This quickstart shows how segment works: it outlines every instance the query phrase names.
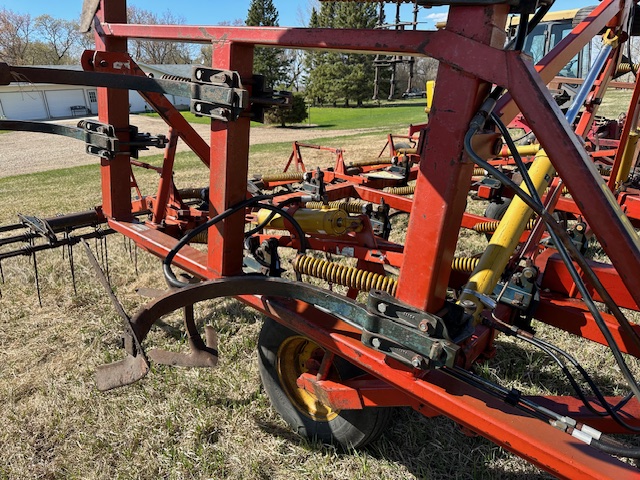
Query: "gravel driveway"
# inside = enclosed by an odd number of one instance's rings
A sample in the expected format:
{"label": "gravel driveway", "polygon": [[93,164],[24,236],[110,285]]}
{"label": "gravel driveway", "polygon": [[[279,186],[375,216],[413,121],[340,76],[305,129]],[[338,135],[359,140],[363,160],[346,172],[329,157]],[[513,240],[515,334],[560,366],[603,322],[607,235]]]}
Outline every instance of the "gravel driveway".
{"label": "gravel driveway", "polygon": [[[95,163],[99,161],[98,157],[87,155],[85,151],[85,145],[80,141],[61,136],[27,132],[10,132],[0,134],[0,178],[10,176]],[[322,130],[311,127],[291,128],[262,127],[251,129],[250,144],[257,144],[300,141],[307,141],[312,139],[352,134],[370,129],[354,130]],[[147,132],[153,135],[167,133],[167,127],[162,119],[145,116],[132,116],[132,123],[142,132]],[[210,127],[204,124],[193,124],[194,128],[208,143]],[[76,125],[79,119],[56,120],[55,123],[72,126]],[[140,156],[159,154],[161,150],[155,149],[140,152]],[[178,141],[178,151],[184,151],[189,149],[183,142]],[[89,118],[97,121],[97,117],[88,117]]]}

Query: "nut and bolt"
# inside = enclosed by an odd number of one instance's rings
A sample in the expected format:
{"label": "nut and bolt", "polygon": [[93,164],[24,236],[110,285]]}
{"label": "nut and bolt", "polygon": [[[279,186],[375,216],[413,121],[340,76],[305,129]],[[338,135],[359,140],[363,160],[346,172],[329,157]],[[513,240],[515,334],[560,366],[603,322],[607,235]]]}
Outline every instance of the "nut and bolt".
{"label": "nut and bolt", "polygon": [[475,312],[476,308],[476,303],[469,299],[465,299],[460,301],[460,306],[464,309],[466,313],[471,314]]}
{"label": "nut and bolt", "polygon": [[388,305],[384,303],[379,303],[377,306],[377,308],[379,312],[384,314],[386,312]]}
{"label": "nut and bolt", "polygon": [[424,359],[423,357],[419,355],[414,355],[416,356],[412,357],[411,362],[412,366],[416,368],[422,368],[422,367],[424,364]]}
{"label": "nut and bolt", "polygon": [[380,348],[381,344],[381,342],[379,338],[374,338],[371,340],[371,344],[376,348]]}

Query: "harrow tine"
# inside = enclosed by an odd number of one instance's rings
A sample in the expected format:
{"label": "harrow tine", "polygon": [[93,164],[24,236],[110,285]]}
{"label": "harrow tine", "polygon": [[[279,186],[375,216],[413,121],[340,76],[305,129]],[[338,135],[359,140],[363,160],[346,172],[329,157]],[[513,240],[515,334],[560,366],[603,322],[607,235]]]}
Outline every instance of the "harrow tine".
{"label": "harrow tine", "polygon": [[[68,250],[68,258],[71,272],[72,284],[75,296],[76,294],[77,296],[77,289],[75,273],[75,266],[73,254],[73,244],[70,240],[67,246]],[[66,234],[68,240],[69,238],[68,233],[67,235]],[[64,246],[63,249],[64,251]]]}
{"label": "harrow tine", "polygon": [[[37,258],[35,250],[32,250],[31,254],[32,254],[35,278],[35,282],[37,294],[39,305],[42,309],[42,303],[40,286],[38,269],[37,262]],[[30,242],[30,245],[32,245],[32,242]]]}
{"label": "harrow tine", "polygon": [[82,243],[89,259],[100,282],[104,287],[116,311],[123,321],[125,326],[125,349],[127,353],[126,357],[122,360],[109,364],[98,366],[96,373],[96,383],[99,390],[104,391],[131,384],[143,378],[150,369],[148,360],[140,341],[132,325],[129,317],[115,295],[104,272],[101,268],[96,257],[91,250],[88,243],[83,238]]}

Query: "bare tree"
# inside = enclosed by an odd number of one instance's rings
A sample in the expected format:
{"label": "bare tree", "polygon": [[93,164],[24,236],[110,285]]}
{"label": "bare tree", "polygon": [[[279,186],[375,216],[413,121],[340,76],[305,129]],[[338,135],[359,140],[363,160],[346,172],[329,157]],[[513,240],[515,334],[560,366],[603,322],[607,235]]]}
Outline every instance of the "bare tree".
{"label": "bare tree", "polygon": [[21,64],[29,63],[27,59],[27,53],[35,32],[35,27],[34,22],[30,15],[26,14],[18,14],[3,7],[0,11],[0,59],[7,63],[20,65]]}
{"label": "bare tree", "polygon": [[[180,64],[191,63],[193,55],[193,49],[190,44],[177,42],[144,40],[133,39],[129,42],[130,46],[130,52],[136,61],[152,64]],[[128,22],[134,24],[168,24],[173,25],[186,23],[186,20],[182,17],[177,16],[168,11],[159,16],[154,13],[134,6],[130,6],[127,11],[128,17]]]}
{"label": "bare tree", "polygon": [[80,38],[81,34],[78,31],[78,24],[75,22],[54,18],[49,15],[43,15],[36,18],[35,25],[40,41],[48,52],[49,57],[48,61],[38,63],[57,64],[62,64],[75,63],[77,50],[80,45]]}

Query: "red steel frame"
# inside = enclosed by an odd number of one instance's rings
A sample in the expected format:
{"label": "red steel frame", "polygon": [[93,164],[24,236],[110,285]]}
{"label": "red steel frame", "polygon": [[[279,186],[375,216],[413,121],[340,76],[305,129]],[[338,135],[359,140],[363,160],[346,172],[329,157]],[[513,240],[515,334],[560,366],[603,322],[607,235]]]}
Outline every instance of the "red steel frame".
{"label": "red steel frame", "polygon": [[[126,37],[212,43],[214,68],[236,70],[245,80],[251,77],[254,45],[329,49],[431,56],[441,61],[433,105],[416,174],[417,184],[413,201],[354,182],[327,187],[329,198],[357,197],[377,202],[382,198],[394,208],[412,212],[405,247],[377,243],[376,247],[356,245],[358,259],[401,266],[397,297],[408,304],[435,313],[442,307],[451,277],[451,265],[460,227],[472,225],[480,220],[464,213],[473,166],[464,153],[463,140],[470,121],[493,84],[507,88],[513,98],[505,95],[496,109],[508,123],[520,109],[569,188],[576,206],[591,226],[613,263],[611,282],[623,305],[637,309],[640,302],[640,244],[634,231],[544,85],[592,37],[618,14],[621,25],[632,4],[630,0],[603,0],[586,24],[573,33],[535,68],[518,52],[502,50],[508,6],[500,5],[477,7],[451,7],[446,29],[435,32],[407,31],[367,31],[315,29],[141,25],[126,25],[125,0],[102,0],[95,22],[97,52],[85,68],[108,69],[98,59],[112,60],[126,51]],[[428,416],[443,414],[557,476],[571,478],[636,478],[637,470],[583,444],[547,424],[526,415],[441,372],[417,373],[364,346],[349,326],[305,303],[246,296],[243,300],[333,352],[347,358],[381,381],[370,382],[362,404],[409,405]],[[210,168],[210,217],[246,198],[249,134],[249,117],[228,123],[212,121],[210,148],[160,95],[147,94],[172,129],[172,149],[179,135]],[[163,258],[178,240],[152,226],[133,223],[130,187],[131,168],[128,156],[118,156],[116,160],[102,160],[103,211],[111,227],[136,241],[138,245]],[[175,258],[174,264],[204,279],[241,274],[245,218],[241,211],[210,229],[207,253],[185,246]],[[545,321],[599,342],[603,341],[583,305],[568,292],[563,295],[544,294],[540,307]],[[128,134],[128,101],[124,91],[103,88],[99,90],[100,121],[114,125],[122,142]],[[491,347],[492,332],[482,326],[476,333],[476,343],[467,347],[471,361]],[[566,270],[555,262],[542,260],[549,283],[566,289]],[[581,418],[587,416],[572,399],[545,398],[546,405]],[[327,396],[337,390],[336,402],[354,395],[347,384],[321,387]],[[310,239],[313,248],[323,249],[323,242],[332,247],[346,240]],[[171,181],[163,176],[157,199],[168,198]],[[570,306],[571,318],[550,321]],[[174,150],[167,151],[165,166],[172,166]],[[637,412],[638,404],[631,401],[628,412]],[[596,424],[614,431],[609,422]],[[127,73],[141,74],[134,65]],[[301,378],[312,389],[314,381]],[[280,244],[296,242],[283,237]],[[624,343],[623,333],[615,333]]]}

